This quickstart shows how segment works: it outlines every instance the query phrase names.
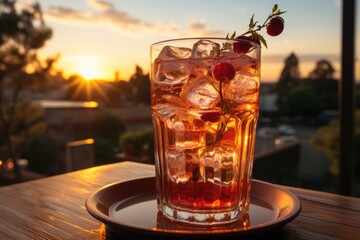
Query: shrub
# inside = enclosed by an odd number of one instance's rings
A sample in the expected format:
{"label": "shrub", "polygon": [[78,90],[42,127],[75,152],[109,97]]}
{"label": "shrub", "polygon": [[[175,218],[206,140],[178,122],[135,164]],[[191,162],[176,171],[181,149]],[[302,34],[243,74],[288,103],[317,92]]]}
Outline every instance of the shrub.
{"label": "shrub", "polygon": [[153,151],[154,145],[153,132],[152,128],[148,128],[141,130],[137,131],[133,131],[127,132],[121,135],[119,140],[119,144],[120,148],[125,154],[125,155],[133,157],[139,157],[146,158],[146,162],[153,163],[154,163],[154,149]]}

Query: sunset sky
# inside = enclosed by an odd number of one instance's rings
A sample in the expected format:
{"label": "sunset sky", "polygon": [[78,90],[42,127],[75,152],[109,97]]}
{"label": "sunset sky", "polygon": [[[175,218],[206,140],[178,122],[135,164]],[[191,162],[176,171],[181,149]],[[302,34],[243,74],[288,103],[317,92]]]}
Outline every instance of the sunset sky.
{"label": "sunset sky", "polygon": [[[119,71],[119,78],[127,80],[134,71],[136,63],[147,72],[149,64],[149,48],[152,43],[165,39],[182,37],[207,36],[225,37],[227,33],[231,33],[235,30],[239,33],[246,31],[250,17],[254,13],[256,19],[262,22],[269,14],[274,2],[267,0],[246,1],[242,0],[184,0],[180,1],[168,0],[56,0],[39,0],[40,4],[43,10],[46,23],[52,28],[54,33],[52,38],[41,51],[42,57],[60,54],[57,66],[67,76],[78,72],[86,78],[114,79],[115,71]],[[280,0],[276,2],[282,10],[288,12],[284,15],[285,23],[285,30],[279,37],[266,37],[268,42],[268,49],[263,48],[262,55],[262,81],[278,80],[285,59],[292,51],[300,58],[300,72],[304,78],[314,68],[316,60],[325,59],[331,61],[339,74],[339,56],[341,49],[341,0]],[[357,28],[357,42],[359,42],[360,23],[358,19]],[[359,64],[357,64],[357,79],[359,79]],[[25,4],[30,1],[18,1]],[[358,47],[356,56],[360,56]],[[358,3],[358,14],[360,8]]]}

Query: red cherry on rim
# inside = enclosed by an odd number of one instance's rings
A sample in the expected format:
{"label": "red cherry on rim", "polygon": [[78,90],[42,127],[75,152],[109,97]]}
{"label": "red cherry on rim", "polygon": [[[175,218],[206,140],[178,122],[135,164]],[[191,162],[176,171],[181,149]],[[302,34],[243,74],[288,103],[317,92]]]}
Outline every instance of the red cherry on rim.
{"label": "red cherry on rim", "polygon": [[239,36],[234,39],[234,41],[233,48],[234,52],[241,53],[248,53],[252,47],[254,45],[250,42],[252,42],[259,44],[260,43],[259,40],[250,36]]}
{"label": "red cherry on rim", "polygon": [[273,17],[273,18],[269,20],[269,22],[266,27],[266,31],[268,35],[272,36],[276,36],[282,33],[282,32],[284,28],[284,22],[283,18],[276,16],[278,17]]}
{"label": "red cherry on rim", "polygon": [[212,72],[213,78],[217,80],[227,82],[233,79],[236,73],[234,68],[231,64],[226,62],[224,62],[216,64]]}

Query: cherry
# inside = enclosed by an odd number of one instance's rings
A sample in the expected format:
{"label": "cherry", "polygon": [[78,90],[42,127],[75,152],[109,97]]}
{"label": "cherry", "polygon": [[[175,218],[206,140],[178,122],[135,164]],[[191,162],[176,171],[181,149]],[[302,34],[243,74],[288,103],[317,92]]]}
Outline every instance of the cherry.
{"label": "cherry", "polygon": [[266,30],[267,34],[271,36],[275,36],[280,35],[284,28],[284,22],[283,18],[277,16],[270,19],[268,25],[267,23]]}
{"label": "cherry", "polygon": [[219,121],[220,119],[220,112],[204,112],[206,113],[202,113],[201,118],[204,122],[212,122],[214,123]]}
{"label": "cherry", "polygon": [[[234,41],[233,48],[234,52],[241,53],[248,53],[250,49],[251,49],[253,45],[251,42],[257,43],[258,44],[260,43],[258,39],[254,38],[251,36],[239,36],[234,39]],[[235,41],[238,40],[240,41]]]}
{"label": "cherry", "polygon": [[224,62],[223,62],[216,64],[212,72],[213,78],[219,81],[222,81],[227,82],[233,79],[236,73],[234,68],[230,63]]}

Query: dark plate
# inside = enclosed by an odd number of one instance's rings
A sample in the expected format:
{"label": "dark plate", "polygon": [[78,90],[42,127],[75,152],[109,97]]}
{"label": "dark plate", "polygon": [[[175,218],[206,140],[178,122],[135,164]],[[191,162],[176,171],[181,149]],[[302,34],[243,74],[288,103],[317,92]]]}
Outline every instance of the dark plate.
{"label": "dark plate", "polygon": [[221,237],[221,239],[237,236],[252,235],[262,232],[280,227],[297,217],[301,209],[301,204],[298,198],[292,193],[275,185],[256,180],[252,181],[251,201],[249,213],[246,220],[246,227],[241,221],[225,225],[205,227],[199,227],[191,225],[181,224],[168,220],[158,213],[156,204],[155,179],[156,178],[153,177],[115,183],[104,187],[92,194],[86,201],[86,208],[91,215],[105,224],[108,233],[121,237],[136,236],[139,240],[141,235],[148,239],[152,239],[148,237],[155,237],[155,239],[169,238],[173,239],[180,238],[208,239]]}

